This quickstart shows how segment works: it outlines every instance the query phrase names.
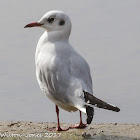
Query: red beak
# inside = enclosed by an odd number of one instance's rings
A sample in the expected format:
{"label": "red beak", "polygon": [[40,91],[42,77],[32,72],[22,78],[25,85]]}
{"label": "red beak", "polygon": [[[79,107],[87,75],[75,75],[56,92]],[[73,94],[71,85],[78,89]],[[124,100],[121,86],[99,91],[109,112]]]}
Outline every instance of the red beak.
{"label": "red beak", "polygon": [[28,24],[23,28],[32,27],[38,27],[42,25],[44,25],[39,23],[35,22],[33,23]]}

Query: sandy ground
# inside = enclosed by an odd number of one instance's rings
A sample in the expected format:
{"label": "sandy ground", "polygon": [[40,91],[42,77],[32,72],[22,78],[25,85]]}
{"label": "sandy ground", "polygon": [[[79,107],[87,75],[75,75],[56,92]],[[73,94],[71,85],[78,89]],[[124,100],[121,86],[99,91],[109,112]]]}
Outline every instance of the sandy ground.
{"label": "sandy ground", "polygon": [[[94,124],[90,125],[83,129],[69,129],[71,130],[61,132],[49,131],[46,129],[47,127],[51,128],[55,128],[56,124],[57,123],[31,122],[16,122],[10,121],[8,122],[0,122],[0,139],[9,140],[24,140],[28,139],[35,140],[33,139],[39,140],[43,140],[47,139],[58,140],[58,139],[63,140],[82,140],[86,139],[101,140],[140,140],[140,124],[116,124],[118,123],[112,124]],[[74,124],[62,124],[60,125],[64,128],[68,128],[70,126],[74,126]]]}

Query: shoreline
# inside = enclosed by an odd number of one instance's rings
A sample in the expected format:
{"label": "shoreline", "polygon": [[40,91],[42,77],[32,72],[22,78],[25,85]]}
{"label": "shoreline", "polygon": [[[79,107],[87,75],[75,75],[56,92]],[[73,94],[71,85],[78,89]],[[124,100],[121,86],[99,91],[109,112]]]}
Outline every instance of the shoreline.
{"label": "shoreline", "polygon": [[[24,140],[28,138],[31,139],[45,140],[46,138],[49,139],[58,139],[65,140],[65,139],[69,140],[73,139],[76,140],[80,139],[81,140],[87,139],[104,140],[140,140],[140,124],[125,124],[111,123],[91,124],[86,127],[87,128],[81,129],[71,129],[67,131],[60,132],[52,131],[48,131],[47,128],[55,128],[57,125],[57,123],[39,122],[16,121],[3,121],[1,122],[0,123],[0,139],[4,139],[5,140],[11,138],[9,139],[18,140]],[[62,128],[67,128],[70,126],[74,126],[74,124],[65,123],[61,123]]]}

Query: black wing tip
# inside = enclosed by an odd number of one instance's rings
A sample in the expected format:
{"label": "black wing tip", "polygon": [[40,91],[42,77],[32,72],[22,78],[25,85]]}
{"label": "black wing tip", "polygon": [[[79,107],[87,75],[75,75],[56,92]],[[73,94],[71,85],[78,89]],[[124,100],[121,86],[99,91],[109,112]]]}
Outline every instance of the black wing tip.
{"label": "black wing tip", "polygon": [[87,124],[91,124],[92,120],[91,122],[88,118],[86,121],[87,121]]}
{"label": "black wing tip", "polygon": [[[117,112],[121,111],[120,110],[118,107],[114,106],[103,101],[99,99],[94,96],[83,90],[84,94],[85,101],[91,100],[89,99],[92,98],[92,103],[90,104],[95,105],[97,105],[97,107],[105,109],[110,110]],[[98,102],[98,103],[97,104],[97,102]],[[100,104],[99,105],[99,103],[100,103]]]}
{"label": "black wing tip", "polygon": [[86,109],[87,117],[86,122],[87,120],[87,124],[90,124],[92,121],[94,113],[94,108],[87,106]]}
{"label": "black wing tip", "polygon": [[114,111],[119,112],[121,110],[117,107],[116,106]]}

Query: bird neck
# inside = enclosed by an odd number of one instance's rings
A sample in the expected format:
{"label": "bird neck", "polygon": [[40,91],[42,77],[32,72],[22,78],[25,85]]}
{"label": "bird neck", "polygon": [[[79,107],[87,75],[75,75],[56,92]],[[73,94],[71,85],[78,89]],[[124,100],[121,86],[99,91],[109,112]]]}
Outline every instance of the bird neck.
{"label": "bird neck", "polygon": [[48,32],[46,30],[47,34],[47,41],[50,42],[55,42],[64,41],[68,41],[69,39],[70,31],[64,32],[66,31],[59,30],[58,31],[54,31]]}

